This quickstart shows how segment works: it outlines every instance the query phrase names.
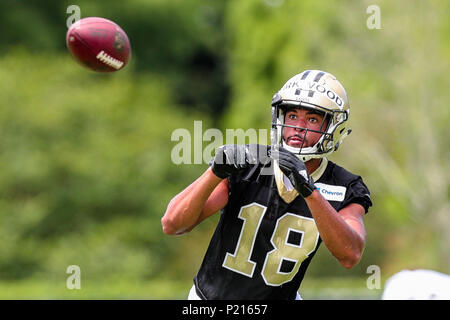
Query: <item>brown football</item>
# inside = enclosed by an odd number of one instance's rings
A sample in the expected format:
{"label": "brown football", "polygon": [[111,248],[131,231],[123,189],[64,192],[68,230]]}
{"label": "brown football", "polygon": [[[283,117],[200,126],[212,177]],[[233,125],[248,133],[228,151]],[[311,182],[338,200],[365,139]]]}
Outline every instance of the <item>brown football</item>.
{"label": "brown football", "polygon": [[117,24],[110,20],[98,17],[87,17],[79,20],[70,26],[66,35],[66,44],[73,57],[84,66],[92,70],[99,72],[113,72],[123,69],[130,59],[131,52],[130,43],[127,34]]}

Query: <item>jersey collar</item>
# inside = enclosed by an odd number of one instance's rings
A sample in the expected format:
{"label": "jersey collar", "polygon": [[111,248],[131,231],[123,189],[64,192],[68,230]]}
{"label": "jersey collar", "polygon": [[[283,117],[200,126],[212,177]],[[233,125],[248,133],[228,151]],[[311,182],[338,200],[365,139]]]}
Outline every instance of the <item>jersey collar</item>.
{"label": "jersey collar", "polygon": [[311,175],[312,179],[313,177],[314,182],[316,182],[321,178],[327,167],[328,163],[328,162],[327,158],[322,158],[322,160],[319,166]]}

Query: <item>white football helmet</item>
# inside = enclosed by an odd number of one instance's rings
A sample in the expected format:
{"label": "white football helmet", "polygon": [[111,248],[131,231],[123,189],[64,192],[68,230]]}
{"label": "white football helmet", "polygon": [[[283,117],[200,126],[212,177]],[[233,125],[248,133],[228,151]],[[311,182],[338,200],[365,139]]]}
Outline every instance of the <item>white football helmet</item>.
{"label": "white football helmet", "polygon": [[[321,158],[329,155],[333,152],[337,150],[345,137],[352,131],[344,126],[349,117],[349,105],[346,91],[339,81],[332,74],[318,70],[307,70],[289,79],[279,91],[273,96],[272,103],[272,121],[271,140],[272,148],[276,150],[280,146],[298,155],[301,160],[305,162],[313,158]],[[316,132],[322,133],[321,137],[315,145],[307,147],[302,147],[298,148],[287,145],[283,138],[283,128],[286,127],[285,122],[285,118],[286,112],[291,108],[306,108],[321,112],[325,115],[324,120],[328,120],[327,126]],[[302,128],[305,135],[310,129]]]}

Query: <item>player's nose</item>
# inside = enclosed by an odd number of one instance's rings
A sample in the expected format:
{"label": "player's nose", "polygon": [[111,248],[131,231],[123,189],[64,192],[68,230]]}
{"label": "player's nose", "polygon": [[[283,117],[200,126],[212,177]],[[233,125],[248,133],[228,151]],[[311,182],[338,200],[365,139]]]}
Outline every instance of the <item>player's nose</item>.
{"label": "player's nose", "polygon": [[294,130],[301,132],[305,130],[306,122],[304,119],[299,118],[293,125],[295,126]]}

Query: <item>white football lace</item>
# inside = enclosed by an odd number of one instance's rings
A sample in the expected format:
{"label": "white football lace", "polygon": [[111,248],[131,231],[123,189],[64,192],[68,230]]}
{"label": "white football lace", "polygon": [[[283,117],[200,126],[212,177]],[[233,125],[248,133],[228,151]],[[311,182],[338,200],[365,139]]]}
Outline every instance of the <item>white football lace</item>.
{"label": "white football lace", "polygon": [[112,57],[106,53],[102,50],[96,57],[98,59],[102,62],[109,66],[110,66],[118,70],[119,69],[123,66],[124,63],[123,62]]}

